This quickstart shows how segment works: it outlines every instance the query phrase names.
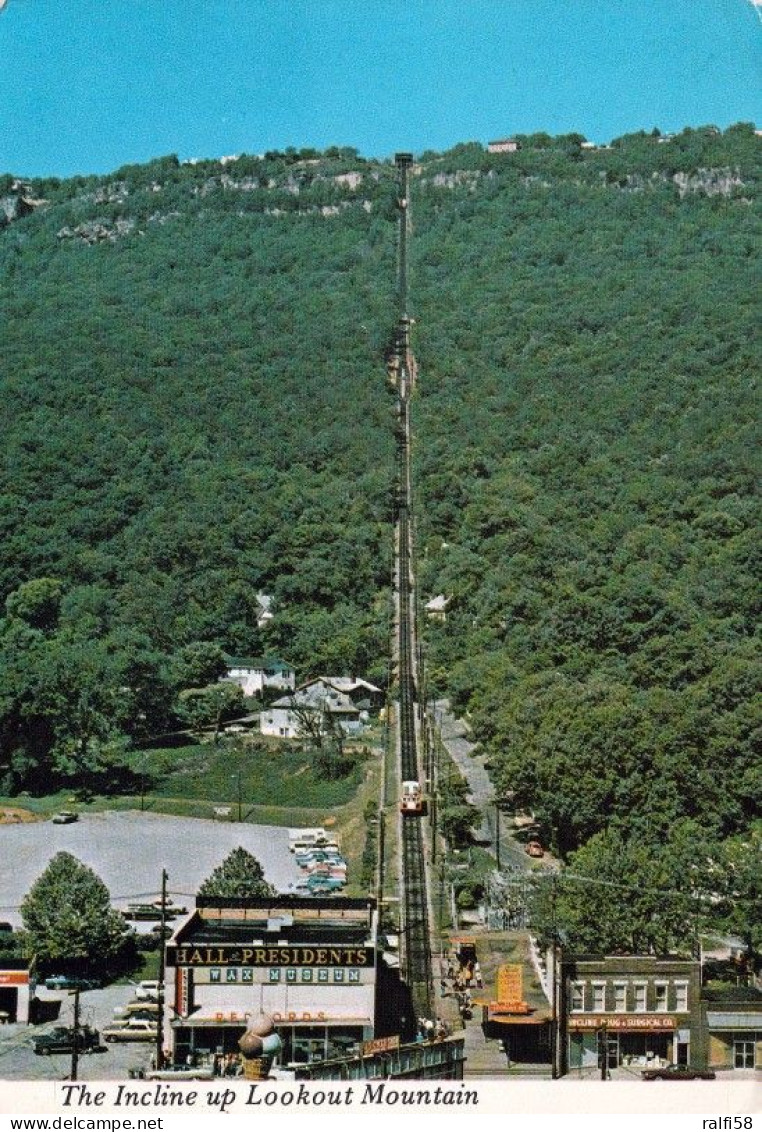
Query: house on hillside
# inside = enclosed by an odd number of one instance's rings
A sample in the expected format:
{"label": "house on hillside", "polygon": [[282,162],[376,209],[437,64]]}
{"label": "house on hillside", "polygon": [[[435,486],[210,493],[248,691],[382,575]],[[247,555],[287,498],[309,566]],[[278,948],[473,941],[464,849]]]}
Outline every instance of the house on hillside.
{"label": "house on hillside", "polygon": [[383,706],[385,699],[384,691],[363,678],[352,676],[319,676],[301,686],[307,688],[318,686],[327,694],[329,690],[337,691],[348,697],[351,701],[365,713],[378,710]]}
{"label": "house on hillside", "polygon": [[506,138],[488,142],[488,152],[496,154],[499,153],[511,153],[516,152],[519,148],[519,144],[517,140],[513,138]]}
{"label": "house on hillside", "polygon": [[440,593],[434,597],[425,604],[425,611],[428,617],[437,620],[445,621],[446,615],[451,599]]}
{"label": "house on hillside", "polygon": [[261,592],[256,595],[257,607],[257,625],[260,629],[273,619],[274,615],[272,608],[273,596]]}
{"label": "house on hillside", "polygon": [[291,694],[274,701],[260,716],[260,730],[262,734],[286,739],[305,738],[318,733],[327,735],[340,728],[345,736],[358,735],[363,729],[362,711],[348,696],[320,680],[316,680],[297,689]]}
{"label": "house on hillside", "polygon": [[295,670],[285,662],[277,658],[246,658],[226,655],[227,673],[220,679],[238,684],[246,696],[260,695],[266,687],[286,691],[293,690],[295,686]]}

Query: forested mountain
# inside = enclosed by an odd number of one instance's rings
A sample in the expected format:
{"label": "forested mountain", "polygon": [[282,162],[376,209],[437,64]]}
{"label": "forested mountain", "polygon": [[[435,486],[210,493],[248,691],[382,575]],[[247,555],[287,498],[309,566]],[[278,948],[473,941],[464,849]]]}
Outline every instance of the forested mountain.
{"label": "forested mountain", "polygon": [[686,830],[720,839],[745,831],[758,813],[762,794],[758,642],[759,562],[757,480],[760,358],[758,328],[760,138],[746,125],[725,131],[688,131],[669,141],[648,134],[622,138],[609,149],[585,150],[578,139],[526,139],[518,153],[497,157],[471,145],[425,163],[415,189],[414,309],[420,377],[416,411],[422,598],[441,593],[450,600],[446,621],[429,623],[429,655],[437,691],[450,693],[490,755],[497,790],[535,813],[551,842],[564,857],[598,835],[596,865],[624,858],[620,834],[666,850],[685,872]]}
{"label": "forested mountain", "polygon": [[[491,756],[497,788],[536,813],[559,853],[622,854],[621,830],[672,847],[676,863],[696,832],[727,840],[750,828],[761,796],[755,622],[759,572],[754,489],[759,356],[755,315],[759,238],[760,138],[742,124],[724,132],[689,129],[671,140],[641,133],[592,150],[578,136],[521,138],[519,152],[495,156],[476,143],[422,157],[412,171],[411,296],[420,377],[413,405],[421,595],[450,597],[447,620],[428,623],[428,661],[437,692],[450,694]],[[0,184],[8,224],[0,233],[4,479],[1,490],[4,679],[0,691],[0,733],[6,788],[28,786],[168,724],[203,643],[237,652],[280,651],[304,675],[329,668],[384,678],[394,486],[394,410],[384,379],[383,353],[395,321],[396,191],[393,166],[334,149],[184,165],[172,157],[100,178]],[[273,593],[277,615],[266,629],[257,629],[256,592]]]}
{"label": "forested mountain", "polygon": [[[382,681],[386,666],[394,473],[393,403],[384,380],[383,351],[394,321],[395,189],[393,167],[367,164],[352,151],[335,150],[183,165],[173,158],[119,170],[112,177],[24,183],[7,176],[0,185],[7,225],[0,234],[2,337],[3,480],[0,493],[3,557],[0,589],[7,600],[0,719],[6,788],[49,781],[50,764],[72,773],[108,745],[157,733],[171,725],[178,688],[215,676],[186,663],[200,641],[240,654],[282,653],[301,677],[318,672],[360,672]],[[267,628],[257,629],[257,592],[272,594],[276,615]]]}

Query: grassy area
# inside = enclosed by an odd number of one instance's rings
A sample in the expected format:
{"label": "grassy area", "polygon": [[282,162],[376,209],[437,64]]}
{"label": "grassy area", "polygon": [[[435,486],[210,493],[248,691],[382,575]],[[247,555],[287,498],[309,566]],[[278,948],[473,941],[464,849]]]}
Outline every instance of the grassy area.
{"label": "grassy area", "polygon": [[71,788],[36,797],[26,793],[12,797],[0,797],[0,807],[23,809],[44,818],[62,809],[86,812],[143,808],[148,811],[214,819],[216,807],[230,807],[230,820],[237,819],[240,780],[241,809],[245,820],[263,824],[321,824],[335,810],[349,804],[364,781],[372,758],[360,758],[348,776],[335,780],[320,779],[314,773],[310,754],[276,742],[243,742],[224,739],[218,745],[197,743],[130,753],[129,763],[136,776],[144,775],[144,793],[83,795]]}
{"label": "grassy area", "polygon": [[315,775],[310,755],[289,745],[264,741],[252,743],[224,739],[217,745],[207,743],[137,752],[129,758],[135,772],[145,772],[148,791],[152,797],[207,801],[213,799],[216,804],[237,804],[239,774],[241,794],[244,804],[329,808],[345,804],[353,796],[363,777],[361,761],[346,777],[336,780],[320,779]]}

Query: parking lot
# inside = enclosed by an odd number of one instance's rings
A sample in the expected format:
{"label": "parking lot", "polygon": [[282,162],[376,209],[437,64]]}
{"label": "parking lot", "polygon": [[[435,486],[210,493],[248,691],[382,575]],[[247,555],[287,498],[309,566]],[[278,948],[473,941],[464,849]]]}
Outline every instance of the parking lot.
{"label": "parking lot", "polygon": [[[162,868],[168,869],[170,896],[190,909],[199,886],[236,846],[243,846],[260,861],[268,881],[281,890],[300,878],[284,828],[133,812],[107,812],[83,815],[71,825],[56,825],[49,821],[0,825],[0,918],[21,927],[20,905],[25,895],[56,853],[65,849],[93,869],[108,887],[115,907],[122,907],[128,900],[154,898],[159,894]],[[67,993],[38,988],[37,997],[58,1005],[58,1018],[40,1025],[0,1025],[0,1079],[33,1080],[66,1079],[70,1074],[71,1054],[36,1055],[33,1050],[34,1037],[59,1025],[70,1025],[73,1019],[73,997]],[[126,1079],[130,1071],[147,1067],[154,1052],[153,1042],[105,1044],[103,1051],[84,1054],[79,1059],[78,1077],[82,1080]],[[133,996],[133,986],[113,986],[80,994],[80,1020],[100,1031]],[[140,925],[137,930],[148,930],[151,924]]]}
{"label": "parking lot", "polygon": [[230,851],[240,845],[252,853],[261,863],[267,880],[280,890],[300,878],[289,849],[286,828],[135,812],[108,812],[83,815],[72,825],[54,825],[51,821],[0,825],[0,919],[21,926],[20,903],[55,853],[64,849],[92,868],[108,887],[117,908],[129,899],[159,895],[162,868],[168,870],[170,895],[187,904],[194,896],[199,886],[225,858]]}
{"label": "parking lot", "polygon": [[[73,1020],[73,996],[66,992],[54,992],[39,988],[38,998],[60,1004],[58,1019],[37,1026],[17,1025],[0,1027],[0,1079],[33,1080],[60,1080],[70,1077],[71,1054],[37,1055],[33,1049],[34,1038],[59,1026],[70,1026]],[[148,1067],[156,1048],[152,1042],[106,1043],[100,1051],[79,1055],[78,1080],[104,1080],[127,1079],[131,1070]],[[114,1010],[121,1010],[133,996],[134,987],[122,985],[82,993],[80,997],[80,1022],[100,1030],[114,1019]]]}

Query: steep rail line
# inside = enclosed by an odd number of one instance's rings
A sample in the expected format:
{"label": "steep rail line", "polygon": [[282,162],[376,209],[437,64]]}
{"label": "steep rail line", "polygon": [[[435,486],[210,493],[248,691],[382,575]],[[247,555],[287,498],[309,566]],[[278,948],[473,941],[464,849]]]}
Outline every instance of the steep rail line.
{"label": "steep rail line", "polygon": [[[400,318],[398,327],[400,440],[399,446],[398,557],[398,649],[400,764],[402,780],[422,780],[416,731],[417,677],[413,642],[412,511],[409,398],[415,368],[410,349],[409,335],[410,321],[407,313],[408,169],[411,155],[397,154],[396,161],[400,177],[400,226],[399,285]],[[427,1017],[431,1015],[433,997],[428,896],[423,822],[420,817],[401,815],[403,944],[404,971],[417,1015]]]}

